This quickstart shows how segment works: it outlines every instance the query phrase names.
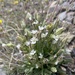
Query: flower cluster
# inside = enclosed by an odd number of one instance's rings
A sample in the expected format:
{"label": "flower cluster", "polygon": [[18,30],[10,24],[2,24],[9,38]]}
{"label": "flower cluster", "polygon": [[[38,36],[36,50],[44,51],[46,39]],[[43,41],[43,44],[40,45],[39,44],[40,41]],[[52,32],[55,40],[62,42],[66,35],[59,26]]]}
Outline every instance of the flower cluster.
{"label": "flower cluster", "polygon": [[[41,25],[34,29],[33,30],[29,29],[26,31],[30,33],[29,34],[27,33],[26,37],[27,37],[24,44],[25,45],[21,44],[24,46],[21,46],[21,49],[27,53],[25,53],[26,55],[26,59],[25,57],[26,61],[25,64],[24,68],[25,66],[25,71],[28,75],[29,72],[27,70],[29,69],[30,72],[30,69],[32,69],[30,73],[34,72],[36,70],[40,70],[39,72],[41,73],[43,68],[45,70],[52,71],[49,73],[56,73],[58,70],[58,65],[60,65],[60,64],[63,60],[63,55],[64,49],[62,40],[60,40],[60,37],[59,37],[62,32],[61,31],[62,28],[57,28],[55,25],[51,24],[50,25],[46,25],[42,26]],[[26,67],[29,66],[30,68]],[[60,60],[61,58],[61,62]],[[50,69],[47,69],[48,68]]]}
{"label": "flower cluster", "polygon": [[[4,36],[2,37],[1,37],[0,41],[1,47],[0,45],[1,50],[5,51],[5,55],[3,54],[4,56],[2,57],[6,56],[7,59],[4,59],[8,61],[4,62],[4,64],[6,64],[10,70],[14,70],[14,66],[16,67],[16,71],[14,72],[17,72],[16,75],[55,75],[59,73],[56,72],[62,72],[58,70],[60,69],[61,71],[61,64],[63,63],[64,45],[65,41],[63,42],[60,38],[60,36],[63,30],[63,27],[57,26],[59,25],[58,22],[51,23],[48,21],[52,19],[48,9],[50,5],[50,0],[11,0],[6,2],[6,0],[0,0],[1,4],[1,12],[3,8],[4,9],[5,9],[2,14],[4,14],[2,19],[2,15],[1,15],[0,24],[2,29],[0,31],[1,31],[0,36]],[[15,74],[10,73],[12,74],[7,74],[10,75],[15,75]],[[64,75],[66,74],[61,74]],[[4,3],[2,2],[4,1]],[[18,68],[19,67],[21,68]],[[20,73],[22,74],[19,74]]]}

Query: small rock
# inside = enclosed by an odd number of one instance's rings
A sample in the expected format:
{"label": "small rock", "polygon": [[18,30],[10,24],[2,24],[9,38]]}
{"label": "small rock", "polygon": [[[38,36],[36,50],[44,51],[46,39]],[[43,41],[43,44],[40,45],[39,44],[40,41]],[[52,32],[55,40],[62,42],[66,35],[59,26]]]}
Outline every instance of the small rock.
{"label": "small rock", "polygon": [[68,18],[69,16],[73,16],[74,14],[74,12],[68,12],[67,14]]}
{"label": "small rock", "polygon": [[50,6],[49,13],[54,13],[52,12],[57,13],[61,10],[61,9],[62,8],[58,5],[59,6],[51,7]]}
{"label": "small rock", "polygon": [[68,9],[70,5],[69,2],[65,2],[61,5],[63,9]]}
{"label": "small rock", "polygon": [[72,23],[74,12],[69,12],[68,14],[67,12],[67,16],[66,20],[71,23]]}
{"label": "small rock", "polygon": [[1,68],[0,70],[0,75],[6,75],[5,70],[4,72]]}
{"label": "small rock", "polygon": [[73,17],[67,17],[66,20],[67,21],[71,24],[72,24]]}
{"label": "small rock", "polygon": [[67,15],[66,16],[66,12],[67,11],[63,12],[58,15],[58,19],[62,21],[63,20],[65,19]]}
{"label": "small rock", "polygon": [[75,15],[73,19],[73,23],[75,26]]}
{"label": "small rock", "polygon": [[49,13],[52,13],[54,11],[55,7],[51,7],[49,10]]}
{"label": "small rock", "polygon": [[74,2],[70,4],[69,10],[71,11],[75,11],[75,2]]}
{"label": "small rock", "polygon": [[75,47],[74,47],[71,53],[71,57],[75,57]]}

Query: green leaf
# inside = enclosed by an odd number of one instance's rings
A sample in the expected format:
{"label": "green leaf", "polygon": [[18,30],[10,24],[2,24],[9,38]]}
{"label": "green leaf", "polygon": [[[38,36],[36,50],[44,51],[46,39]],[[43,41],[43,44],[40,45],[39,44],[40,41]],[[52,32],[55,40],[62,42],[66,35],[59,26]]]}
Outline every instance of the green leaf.
{"label": "green leaf", "polygon": [[56,67],[51,67],[51,71],[55,73],[56,71],[57,73],[57,71]]}
{"label": "green leaf", "polygon": [[14,44],[10,42],[6,44],[6,46],[11,47],[15,46],[14,45]]}
{"label": "green leaf", "polygon": [[55,33],[57,35],[61,34],[64,29],[63,27],[59,28],[58,28]]}
{"label": "green leaf", "polygon": [[23,19],[21,22],[21,26],[22,28],[26,26],[25,21]]}

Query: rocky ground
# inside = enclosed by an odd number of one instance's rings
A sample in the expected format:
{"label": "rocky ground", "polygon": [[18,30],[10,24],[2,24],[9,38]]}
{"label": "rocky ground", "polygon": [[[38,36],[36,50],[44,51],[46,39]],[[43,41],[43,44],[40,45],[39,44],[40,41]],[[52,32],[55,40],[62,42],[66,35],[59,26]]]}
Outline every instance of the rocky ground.
{"label": "rocky ground", "polygon": [[54,14],[52,13],[55,12],[55,17],[54,15],[53,21],[58,20],[60,20],[60,24],[67,29],[66,30],[64,33],[63,37],[68,36],[68,40],[67,51],[71,51],[71,55],[70,53],[71,57],[67,57],[73,59],[72,61],[73,62],[68,64],[68,69],[71,71],[68,71],[68,75],[72,75],[72,71],[74,74],[75,75],[75,1],[73,0],[65,0],[60,2],[59,0],[59,2],[55,1],[53,2],[51,8],[50,9],[50,13]]}
{"label": "rocky ground", "polygon": [[[75,1],[71,0],[62,1],[62,0],[61,1],[63,2],[58,1],[60,2],[55,1],[53,2],[51,7],[50,10],[51,13],[55,12],[55,17],[54,15],[53,21],[58,20],[56,19],[60,20],[61,23],[60,24],[66,28],[66,32],[69,32],[71,34],[70,37],[71,35],[75,36]],[[74,36],[71,40],[73,45],[74,45],[75,41],[74,40]],[[69,44],[70,44],[70,43],[69,42]]]}
{"label": "rocky ground", "polygon": [[[54,1],[51,1],[50,10],[49,8],[49,13],[51,13],[53,17],[52,17],[48,20],[46,21],[51,22],[49,21],[53,22],[57,20],[59,20],[61,25],[65,28],[67,29],[65,30],[63,35],[65,35],[63,37],[67,36],[68,38],[68,40],[67,51],[71,52],[71,56],[73,57],[68,56],[72,59],[73,62],[68,64],[67,66],[69,67],[67,67],[70,73],[68,73],[68,75],[72,75],[72,73],[75,73],[75,0],[62,0],[56,1],[58,0]],[[0,75],[6,75],[5,72],[0,70]]]}

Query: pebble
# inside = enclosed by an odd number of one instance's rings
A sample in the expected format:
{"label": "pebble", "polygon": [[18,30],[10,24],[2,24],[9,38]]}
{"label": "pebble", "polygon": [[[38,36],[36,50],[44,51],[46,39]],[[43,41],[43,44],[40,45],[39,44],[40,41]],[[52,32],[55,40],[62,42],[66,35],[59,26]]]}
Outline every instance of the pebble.
{"label": "pebble", "polygon": [[65,19],[67,15],[66,16],[66,12],[67,11],[63,12],[58,15],[58,19],[60,20],[64,20]]}
{"label": "pebble", "polygon": [[5,70],[4,72],[1,68],[0,70],[0,75],[6,75]]}
{"label": "pebble", "polygon": [[75,47],[74,47],[71,53],[71,57],[75,57]]}
{"label": "pebble", "polygon": [[63,9],[68,9],[70,6],[69,2],[65,2],[61,5]]}
{"label": "pebble", "polygon": [[73,19],[73,23],[75,26],[75,15]]}
{"label": "pebble", "polygon": [[[62,3],[57,4],[59,5],[56,4],[54,5],[53,3],[54,8],[57,8],[55,9],[57,10],[53,11],[55,14],[53,22],[54,21],[58,20],[62,23],[60,24],[65,27],[66,28],[67,28],[66,32],[70,32],[71,34],[68,36],[74,35],[75,37],[75,0],[65,0],[67,1],[63,0],[62,1]],[[75,42],[73,40],[74,44],[75,44]],[[56,5],[56,7],[54,6]],[[57,3],[58,3],[58,2],[57,1]],[[52,13],[53,12],[51,12],[51,13]],[[64,23],[65,23],[65,24],[64,25]],[[66,34],[66,33],[65,32],[65,34]],[[72,41],[72,38],[71,39]]]}
{"label": "pebble", "polygon": [[72,23],[74,12],[71,12],[67,13],[67,16],[66,21],[70,22],[71,23]]}
{"label": "pebble", "polygon": [[[54,13],[55,11],[55,15],[56,14],[54,19],[58,19],[62,21],[62,23],[64,19],[67,23],[71,24],[75,24],[75,15],[74,17],[75,13],[75,0],[71,1],[73,0],[65,0],[67,1],[62,0],[62,1],[61,5],[60,3],[57,5],[58,2],[54,1],[51,5],[50,9],[50,13]],[[55,8],[57,9],[54,9]],[[53,10],[54,10],[54,11],[53,12]]]}

